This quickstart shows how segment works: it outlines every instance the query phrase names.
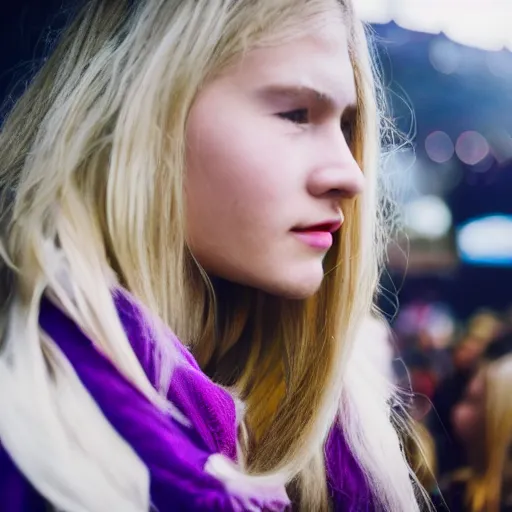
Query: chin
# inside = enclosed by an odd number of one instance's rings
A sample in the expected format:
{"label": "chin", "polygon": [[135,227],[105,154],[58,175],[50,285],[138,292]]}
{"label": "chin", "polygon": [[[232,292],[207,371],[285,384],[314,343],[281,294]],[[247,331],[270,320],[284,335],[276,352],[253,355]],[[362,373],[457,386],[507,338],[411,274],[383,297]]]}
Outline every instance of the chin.
{"label": "chin", "polygon": [[272,265],[262,265],[261,268],[253,269],[251,273],[237,272],[236,276],[231,273],[210,273],[210,276],[216,276],[231,282],[259,290],[274,296],[294,300],[304,300],[314,295],[320,289],[324,276],[324,270],[320,261],[317,265],[315,261],[315,264],[299,265],[292,265],[285,267],[272,268]]}
{"label": "chin", "polygon": [[296,300],[306,299],[317,293],[322,283],[324,275],[323,269],[319,272],[309,273],[298,272],[294,275],[287,274],[280,279],[276,275],[276,279],[268,283],[264,290],[276,296]]}
{"label": "chin", "polygon": [[280,293],[274,294],[280,297],[292,300],[305,300],[311,297],[317,293],[320,287],[308,289],[303,288],[299,289],[290,289],[284,290]]}

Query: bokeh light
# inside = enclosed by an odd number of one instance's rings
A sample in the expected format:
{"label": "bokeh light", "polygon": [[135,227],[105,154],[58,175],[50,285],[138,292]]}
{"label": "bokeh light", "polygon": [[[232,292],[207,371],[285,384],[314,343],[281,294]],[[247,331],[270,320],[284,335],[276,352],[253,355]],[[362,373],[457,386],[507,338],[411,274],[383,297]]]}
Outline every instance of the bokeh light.
{"label": "bokeh light", "polygon": [[430,159],[437,163],[444,163],[451,159],[455,151],[453,143],[449,135],[442,131],[435,131],[428,135],[425,141],[425,149]]}
{"label": "bokeh light", "polygon": [[468,165],[475,165],[482,161],[489,154],[490,150],[488,142],[481,134],[475,131],[466,131],[460,135],[456,143],[455,149],[458,157],[461,161]]}
{"label": "bokeh light", "polygon": [[501,51],[497,52],[487,52],[485,58],[487,67],[490,72],[495,76],[499,78],[503,78],[508,79],[512,78],[512,54],[507,51]]}
{"label": "bokeh light", "polygon": [[434,68],[441,73],[449,75],[456,72],[460,65],[461,61],[460,48],[454,43],[445,39],[433,39],[429,48],[429,60]]}
{"label": "bokeh light", "polygon": [[512,217],[503,215],[493,215],[482,218],[471,220],[459,228],[457,235],[457,241],[458,247],[461,257],[464,261],[479,264],[510,265],[512,262]]}
{"label": "bokeh light", "polygon": [[452,224],[452,216],[450,211],[443,199],[437,196],[427,195],[418,198],[405,205],[404,217],[406,226],[411,236],[434,240],[441,238],[449,232]]}

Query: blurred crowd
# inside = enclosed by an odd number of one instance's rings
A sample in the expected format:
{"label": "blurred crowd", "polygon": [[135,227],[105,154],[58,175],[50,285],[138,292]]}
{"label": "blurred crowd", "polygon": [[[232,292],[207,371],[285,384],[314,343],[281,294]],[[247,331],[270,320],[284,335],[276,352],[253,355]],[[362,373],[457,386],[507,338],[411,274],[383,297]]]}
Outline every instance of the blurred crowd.
{"label": "blurred crowd", "polygon": [[[456,323],[442,304],[415,303],[402,309],[391,330],[381,321],[380,331],[374,324],[367,331],[372,339],[386,340],[379,349],[369,352],[384,372],[390,371],[401,392],[402,400],[412,420],[414,427],[406,446],[407,452],[417,476],[430,494],[437,510],[457,512],[512,512],[512,310],[507,312],[479,311],[463,323]],[[386,363],[392,360],[391,367]]]}

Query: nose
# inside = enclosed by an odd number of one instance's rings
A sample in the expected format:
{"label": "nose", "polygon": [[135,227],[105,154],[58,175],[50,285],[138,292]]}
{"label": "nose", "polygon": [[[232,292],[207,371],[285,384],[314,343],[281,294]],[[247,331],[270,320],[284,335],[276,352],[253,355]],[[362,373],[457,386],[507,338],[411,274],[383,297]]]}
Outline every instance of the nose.
{"label": "nose", "polygon": [[348,198],[352,198],[363,192],[365,181],[364,175],[350,150],[343,140],[341,144],[338,139],[337,148],[329,153],[323,152],[327,157],[321,155],[321,161],[309,175],[307,184],[308,192],[312,195],[318,197],[332,197],[336,199]]}

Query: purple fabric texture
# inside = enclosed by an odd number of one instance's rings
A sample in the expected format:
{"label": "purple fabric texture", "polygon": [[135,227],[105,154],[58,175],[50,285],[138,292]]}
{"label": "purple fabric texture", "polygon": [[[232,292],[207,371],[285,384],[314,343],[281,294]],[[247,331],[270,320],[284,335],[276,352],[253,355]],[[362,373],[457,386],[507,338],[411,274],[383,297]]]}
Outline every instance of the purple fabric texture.
{"label": "purple fabric texture", "polygon": [[346,443],[340,427],[337,426],[332,429],[326,444],[326,467],[328,479],[328,485],[332,501],[333,512],[371,512],[375,510],[374,503],[366,479],[357,462],[352,455]]}
{"label": "purple fabric texture", "polygon": [[[188,351],[171,332],[167,332],[168,339],[183,356],[183,363],[178,365],[173,372],[168,398],[190,420],[191,426],[184,426],[149,402],[93,345],[74,323],[45,298],[41,304],[40,325],[58,345],[75,369],[79,377],[116,431],[132,446],[149,471],[151,504],[156,511],[275,511],[290,510],[285,489],[277,485],[269,487],[243,485],[240,491],[205,471],[205,465],[212,455],[221,454],[231,461],[236,460],[236,420],[235,405],[230,394],[207,378]],[[335,512],[373,511],[371,495],[364,476],[344,441],[341,429],[336,427],[332,431],[326,446],[326,459],[329,488]],[[18,470],[7,453],[0,445],[0,510],[7,512],[42,512],[46,509],[44,500]],[[115,299],[119,315],[133,349],[154,386],[157,373],[153,354],[154,340],[148,339],[149,331],[139,308],[127,294],[118,294]]]}

